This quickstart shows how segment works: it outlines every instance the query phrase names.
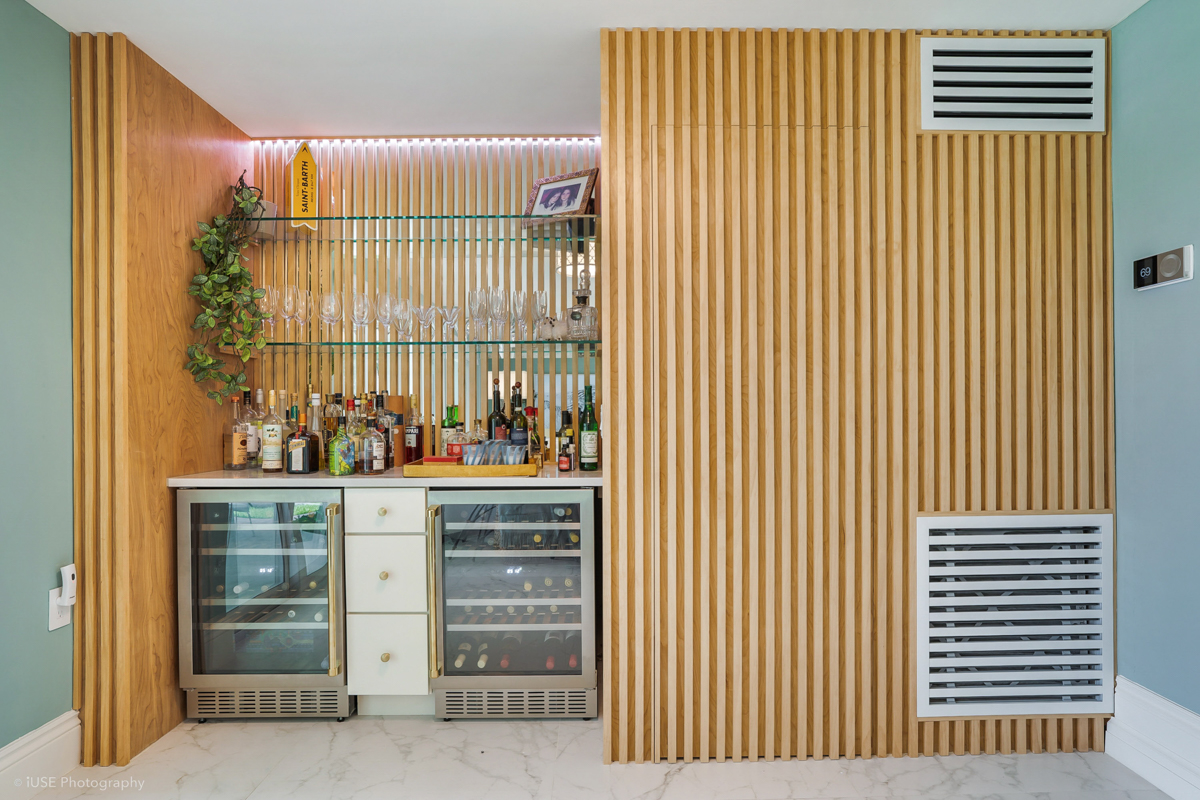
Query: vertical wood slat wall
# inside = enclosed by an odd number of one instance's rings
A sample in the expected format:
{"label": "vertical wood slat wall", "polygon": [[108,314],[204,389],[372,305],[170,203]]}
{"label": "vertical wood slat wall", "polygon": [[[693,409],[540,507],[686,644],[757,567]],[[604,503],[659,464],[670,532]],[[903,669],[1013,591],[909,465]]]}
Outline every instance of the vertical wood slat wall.
{"label": "vertical wood slat wall", "polygon": [[[220,427],[226,412],[207,399],[181,367],[196,305],[185,292],[200,260],[190,248],[196,222],[228,208],[230,181],[250,163],[249,138],[118,33],[71,36],[73,179],[73,298],[75,555],[79,586],[75,615],[74,706],[80,710],[83,764],[122,764],[183,720],[184,708],[178,683],[176,606],[174,499],[166,478],[221,467]],[[169,409],[171,414],[147,413],[147,409]]]}
{"label": "vertical wood slat wall", "polygon": [[127,268],[123,237],[127,200],[119,178],[126,157],[127,39],[119,34],[112,36],[86,34],[72,37],[73,157],[73,300],[74,400],[77,429],[74,439],[75,557],[80,590],[77,597],[75,635],[74,705],[81,711],[83,764],[112,763],[118,758],[118,747],[128,750],[128,708],[118,695],[128,693],[128,674],[115,669],[114,643],[118,627],[114,574],[121,571],[114,562],[123,555],[116,541],[116,530],[127,525],[124,489],[128,483],[127,435],[116,409],[125,367],[123,298]]}
{"label": "vertical wood slat wall", "polygon": [[[559,270],[565,243],[582,244],[580,223],[554,222],[523,228],[520,219],[478,219],[495,215],[520,215],[536,178],[597,167],[601,148],[595,137],[544,138],[311,140],[310,147],[319,167],[320,216],[377,217],[474,216],[475,220],[383,220],[320,223],[320,237],[263,242],[255,256],[256,279],[281,291],[290,284],[311,290],[314,301],[332,288],[343,292],[344,320],[332,330],[313,319],[306,328],[280,320],[273,337],[277,341],[394,341],[395,333],[376,323],[356,333],[350,320],[349,299],[355,291],[373,295],[381,289],[412,300],[413,304],[459,306],[459,341],[465,339],[468,314],[466,294],[469,289],[499,287],[529,291],[529,322],[533,320],[533,291],[548,291],[550,317],[573,305],[579,270]],[[427,426],[432,426],[446,405],[458,403],[466,423],[488,417],[492,378],[498,376],[506,404],[513,381],[523,380],[526,402],[533,404],[532,387],[536,387],[540,414],[555,413],[590,384],[601,407],[600,356],[592,347],[566,348],[556,358],[554,345],[480,346],[466,342],[453,346],[366,348],[267,348],[258,379],[264,388],[283,388],[290,392],[363,392],[372,390],[421,398]],[[266,198],[278,203],[281,217],[288,213],[287,167],[301,141],[256,141],[254,170]],[[593,277],[592,305],[600,306],[603,278],[585,247],[568,257],[573,267],[587,265]],[[442,341],[440,316],[431,336],[414,323],[413,339]],[[542,419],[543,432],[556,430],[555,419]],[[426,433],[426,449],[434,447],[434,437]]]}
{"label": "vertical wood slat wall", "polygon": [[1104,134],[928,134],[918,131],[917,31],[624,31],[602,32],[602,133],[604,140],[607,380],[613,387],[606,472],[605,758],[616,761],[1102,750],[1102,717],[917,721],[915,714],[914,520],[919,512],[1106,510],[1114,501],[1112,458],[1111,242],[1108,140]]}

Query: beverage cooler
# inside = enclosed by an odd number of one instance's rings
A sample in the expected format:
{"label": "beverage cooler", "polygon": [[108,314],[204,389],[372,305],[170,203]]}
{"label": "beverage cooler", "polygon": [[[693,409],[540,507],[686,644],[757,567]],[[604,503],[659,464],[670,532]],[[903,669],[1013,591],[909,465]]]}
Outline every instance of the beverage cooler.
{"label": "beverage cooler", "polygon": [[594,554],[594,495],[590,490],[470,491],[430,491],[429,505],[441,507],[441,524],[436,527],[437,619],[437,664],[434,670],[435,715],[444,718],[533,717],[594,717],[597,713],[596,678]]}
{"label": "beverage cooler", "polygon": [[186,692],[189,718],[267,716],[345,718],[351,711],[344,666],[343,585],[339,577],[342,547],[341,491],[336,489],[297,490],[179,490],[178,495],[178,571],[180,650],[180,685]]}

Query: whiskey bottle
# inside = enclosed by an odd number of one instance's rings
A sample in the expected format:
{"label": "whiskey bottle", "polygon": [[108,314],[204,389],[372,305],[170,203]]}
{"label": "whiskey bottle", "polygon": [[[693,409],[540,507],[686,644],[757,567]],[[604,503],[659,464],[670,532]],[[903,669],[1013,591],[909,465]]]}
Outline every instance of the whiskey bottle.
{"label": "whiskey bottle", "polygon": [[413,463],[422,459],[424,455],[423,435],[424,425],[417,396],[413,394],[410,399],[410,412],[404,434],[404,441],[403,464]]}
{"label": "whiskey bottle", "polygon": [[509,422],[503,410],[503,403],[499,386],[499,378],[494,378],[493,387],[492,411],[488,418],[488,438],[492,440],[508,440]]}
{"label": "whiskey bottle", "polygon": [[229,470],[243,470],[247,468],[247,443],[248,439],[247,426],[241,415],[238,395],[234,395],[230,397],[231,413],[231,421],[226,427],[223,436],[223,453],[224,469]]}
{"label": "whiskey bottle", "polygon": [[276,391],[271,389],[268,399],[268,411],[263,420],[263,438],[262,442],[263,458],[263,473],[276,473],[283,472],[284,465],[283,461],[284,429],[283,421],[276,413]]}
{"label": "whiskey bottle", "polygon": [[579,433],[579,468],[583,471],[595,471],[599,469],[599,424],[596,418],[593,403],[591,386],[586,386],[584,390],[584,407],[580,416]]}
{"label": "whiskey bottle", "polygon": [[286,439],[286,471],[290,474],[311,474],[317,470],[314,465],[314,457],[318,448],[317,444],[312,441],[306,429],[307,414],[301,413],[298,420],[296,431]]}

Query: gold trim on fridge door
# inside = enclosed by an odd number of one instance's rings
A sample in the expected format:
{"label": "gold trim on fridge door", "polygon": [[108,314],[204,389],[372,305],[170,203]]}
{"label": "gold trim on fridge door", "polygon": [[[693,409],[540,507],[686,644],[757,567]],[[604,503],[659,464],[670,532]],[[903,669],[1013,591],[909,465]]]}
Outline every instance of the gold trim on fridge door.
{"label": "gold trim on fridge door", "polygon": [[440,551],[440,530],[438,519],[442,512],[439,504],[427,508],[427,572],[429,651],[429,678],[438,678],[441,674],[442,663],[440,658],[438,617],[440,594],[438,587],[438,555]]}
{"label": "gold trim on fridge door", "polygon": [[337,531],[335,520],[340,512],[340,503],[330,503],[326,510],[327,558],[329,621],[328,627],[329,647],[329,664],[328,675],[332,677],[340,674],[342,665],[338,645],[338,624],[340,609],[338,602],[338,592],[340,569],[338,562]]}

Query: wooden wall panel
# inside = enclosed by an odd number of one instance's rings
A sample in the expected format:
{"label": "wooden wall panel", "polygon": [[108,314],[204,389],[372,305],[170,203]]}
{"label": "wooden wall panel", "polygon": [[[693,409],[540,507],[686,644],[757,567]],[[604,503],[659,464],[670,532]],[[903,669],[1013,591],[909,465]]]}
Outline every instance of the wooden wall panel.
{"label": "wooden wall panel", "polygon": [[[604,405],[599,352],[583,347],[556,355],[553,345],[476,345],[464,342],[468,316],[466,294],[469,289],[496,287],[529,291],[528,322],[533,320],[533,290],[549,292],[549,314],[556,317],[573,303],[579,270],[560,268],[564,257],[574,266],[587,265],[593,276],[592,304],[601,308],[603,280],[588,250],[563,256],[565,243],[582,244],[580,223],[552,222],[525,229],[519,219],[536,178],[597,167],[600,141],[592,137],[528,138],[309,140],[320,174],[320,215],[378,218],[355,223],[325,222],[311,238],[307,233],[264,243],[254,254],[258,280],[281,291],[292,284],[309,290],[315,299],[332,288],[348,298],[355,292],[387,291],[421,305],[459,306],[457,345],[266,349],[256,380],[265,387],[300,393],[383,391],[404,396],[415,393],[422,397],[426,425],[432,429],[445,406],[457,402],[467,423],[488,417],[492,374],[500,378],[506,403],[512,382],[523,379],[526,399],[532,404],[534,389],[541,414],[566,407],[567,398],[578,398],[585,385],[594,385],[598,410]],[[276,342],[395,342],[397,332],[377,323],[358,330],[350,323],[348,310],[337,326],[279,321],[272,335]],[[267,199],[278,202],[280,215],[287,215],[287,167],[301,141],[255,141],[256,174]],[[414,341],[443,341],[440,317],[431,336],[414,324]],[[556,421],[542,419],[542,429],[556,430]],[[424,438],[428,449],[436,444],[431,430]],[[475,216],[468,221],[439,218]]]}
{"label": "wooden wall panel", "polygon": [[202,394],[182,367],[195,307],[186,291],[199,260],[191,248],[196,222],[228,210],[230,184],[251,164],[249,138],[119,34],[72,36],[75,162],[76,392],[83,410],[76,432],[76,556],[81,588],[76,633],[76,704],[82,713],[84,764],[123,764],[184,719],[183,699],[178,687],[174,499],[165,483],[170,475],[220,468],[221,450],[217,430],[225,414]]}
{"label": "wooden wall panel", "polygon": [[915,718],[914,520],[919,512],[1101,509],[1112,506],[1108,155],[1105,135],[922,134],[917,128],[916,31],[644,31],[602,33],[606,283],[606,372],[615,392],[608,424],[621,456],[607,461],[605,758],[616,761],[816,757],[1102,749],[1102,719],[1093,717],[926,721]]}

